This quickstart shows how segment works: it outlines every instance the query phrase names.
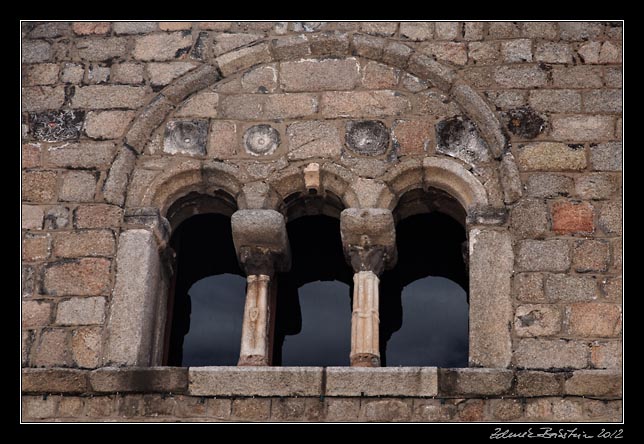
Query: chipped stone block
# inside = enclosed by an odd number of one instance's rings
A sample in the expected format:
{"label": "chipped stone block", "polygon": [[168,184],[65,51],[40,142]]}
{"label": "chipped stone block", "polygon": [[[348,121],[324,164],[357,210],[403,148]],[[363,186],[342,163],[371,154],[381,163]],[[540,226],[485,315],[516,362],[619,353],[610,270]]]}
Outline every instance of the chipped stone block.
{"label": "chipped stone block", "polygon": [[208,125],[208,120],[192,120],[188,121],[172,120],[166,124],[164,139],[163,151],[169,154],[179,154],[177,153],[196,155],[206,155],[206,149]]}

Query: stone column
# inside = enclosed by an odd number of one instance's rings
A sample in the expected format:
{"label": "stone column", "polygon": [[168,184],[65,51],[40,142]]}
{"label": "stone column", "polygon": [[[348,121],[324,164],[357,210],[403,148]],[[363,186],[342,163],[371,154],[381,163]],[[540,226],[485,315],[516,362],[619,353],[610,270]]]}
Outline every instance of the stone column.
{"label": "stone column", "polygon": [[341,232],[345,255],[355,272],[354,279],[351,350],[350,358],[351,366],[372,367],[380,367],[379,338],[379,276],[385,268],[394,267],[396,260],[395,229],[392,212],[381,209],[345,209],[341,215]]}
{"label": "stone column", "polygon": [[280,213],[272,210],[241,210],[234,213],[231,219],[234,242],[239,261],[247,276],[247,287],[242,330],[242,338],[238,366],[262,366],[271,365],[275,306],[275,287],[273,280],[275,271],[287,271],[290,267],[290,251],[284,218]]}

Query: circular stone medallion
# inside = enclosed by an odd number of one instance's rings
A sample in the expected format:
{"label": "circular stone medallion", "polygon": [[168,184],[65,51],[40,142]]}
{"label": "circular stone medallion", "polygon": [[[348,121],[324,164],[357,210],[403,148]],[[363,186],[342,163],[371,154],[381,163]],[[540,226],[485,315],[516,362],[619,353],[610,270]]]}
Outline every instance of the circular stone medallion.
{"label": "circular stone medallion", "polygon": [[385,153],[389,144],[389,131],[381,121],[355,121],[347,123],[346,144],[350,149],[358,154],[374,156],[380,155]]}
{"label": "circular stone medallion", "polygon": [[243,144],[247,152],[254,156],[263,155],[269,155],[273,153],[280,144],[280,136],[278,131],[269,125],[265,124],[261,124],[250,127],[246,130],[243,137]]}

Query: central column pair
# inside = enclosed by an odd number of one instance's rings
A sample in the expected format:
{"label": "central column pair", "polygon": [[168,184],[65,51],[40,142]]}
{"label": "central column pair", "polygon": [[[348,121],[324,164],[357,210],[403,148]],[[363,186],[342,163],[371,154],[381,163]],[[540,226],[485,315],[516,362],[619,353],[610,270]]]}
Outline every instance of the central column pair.
{"label": "central column pair", "polygon": [[[242,340],[239,365],[271,365],[276,295],[273,279],[275,271],[288,271],[291,263],[290,251],[284,218],[278,211],[257,209],[253,210],[241,210],[234,213],[231,220],[235,247],[238,253],[239,261],[247,275],[247,291],[242,330]],[[393,267],[396,261],[395,226],[391,211],[371,208],[365,209],[348,208],[341,213],[340,228],[345,257],[354,270],[351,352],[350,357],[351,366],[380,367],[379,338],[379,275],[387,268]]]}

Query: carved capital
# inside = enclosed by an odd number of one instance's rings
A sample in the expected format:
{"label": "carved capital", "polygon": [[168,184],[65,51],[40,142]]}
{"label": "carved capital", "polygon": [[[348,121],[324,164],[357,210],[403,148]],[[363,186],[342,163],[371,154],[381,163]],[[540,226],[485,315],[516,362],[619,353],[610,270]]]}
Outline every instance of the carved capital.
{"label": "carved capital", "polygon": [[378,275],[385,269],[395,266],[397,258],[395,227],[393,216],[390,210],[375,208],[360,209],[350,208],[344,210],[341,214],[341,234],[346,260],[353,268],[355,272],[364,271],[371,271]]}

